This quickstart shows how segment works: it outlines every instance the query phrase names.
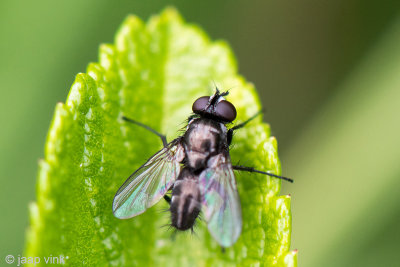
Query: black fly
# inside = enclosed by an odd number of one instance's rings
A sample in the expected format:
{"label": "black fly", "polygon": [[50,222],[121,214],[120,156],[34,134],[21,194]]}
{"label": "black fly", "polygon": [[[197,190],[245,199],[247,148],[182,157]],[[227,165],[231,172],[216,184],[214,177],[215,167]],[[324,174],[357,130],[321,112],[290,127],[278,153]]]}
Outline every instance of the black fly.
{"label": "black fly", "polygon": [[[185,230],[192,229],[196,219],[202,211],[210,232],[222,247],[228,247],[234,244],[240,235],[242,227],[241,208],[233,170],[237,170],[260,173],[293,182],[292,179],[256,170],[250,167],[233,166],[230,159],[229,148],[234,131],[244,126],[258,114],[246,121],[229,129],[226,128],[226,124],[232,122],[236,117],[236,110],[233,104],[223,98],[228,92],[220,93],[217,89],[214,95],[200,97],[193,104],[192,109],[195,114],[189,117],[186,132],[168,144],[165,136],[141,123],[125,117],[123,119],[145,128],[159,136],[163,142],[164,147],[154,155],[143,165],[131,175],[119,189],[114,197],[113,210],[115,217],[125,219],[136,216],[144,212],[163,198],[170,204],[171,220],[172,226],[179,230]],[[166,193],[172,189],[171,199]]]}

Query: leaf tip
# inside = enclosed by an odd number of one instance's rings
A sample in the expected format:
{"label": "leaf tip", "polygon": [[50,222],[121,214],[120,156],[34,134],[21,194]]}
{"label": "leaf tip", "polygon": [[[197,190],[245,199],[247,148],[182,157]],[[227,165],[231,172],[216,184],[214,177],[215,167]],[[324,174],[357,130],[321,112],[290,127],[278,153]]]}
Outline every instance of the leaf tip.
{"label": "leaf tip", "polygon": [[295,267],[297,266],[298,250],[296,249],[292,251],[289,251],[283,258],[283,264],[281,265],[288,267]]}
{"label": "leaf tip", "polygon": [[176,8],[172,6],[168,6],[161,12],[160,17],[162,17],[168,19],[178,20],[182,20],[182,17]]}
{"label": "leaf tip", "polygon": [[137,16],[132,14],[129,14],[126,18],[122,24],[122,29],[124,26],[128,26],[128,25],[132,27],[132,26],[136,26],[138,25],[142,26],[143,25],[143,21]]}

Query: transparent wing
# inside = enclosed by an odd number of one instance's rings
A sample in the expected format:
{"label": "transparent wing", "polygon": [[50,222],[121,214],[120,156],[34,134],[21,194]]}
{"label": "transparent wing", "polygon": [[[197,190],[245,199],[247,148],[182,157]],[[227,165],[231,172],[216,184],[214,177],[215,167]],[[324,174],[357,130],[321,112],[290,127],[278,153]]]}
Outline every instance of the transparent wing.
{"label": "transparent wing", "polygon": [[205,169],[199,176],[199,182],[201,194],[202,194],[203,214],[207,222],[210,233],[219,243],[222,247],[228,247],[234,244],[240,235],[242,226],[241,208],[234,175],[230,161],[229,156],[220,154],[213,157],[209,160],[211,164],[210,168]]}
{"label": "transparent wing", "polygon": [[162,149],[154,155],[143,165],[131,175],[119,189],[114,197],[113,206],[113,212],[116,217],[122,219],[130,218],[139,215],[159,201],[166,193],[179,175],[180,169],[180,161],[182,161],[184,154],[183,148],[177,138],[166,147]]}

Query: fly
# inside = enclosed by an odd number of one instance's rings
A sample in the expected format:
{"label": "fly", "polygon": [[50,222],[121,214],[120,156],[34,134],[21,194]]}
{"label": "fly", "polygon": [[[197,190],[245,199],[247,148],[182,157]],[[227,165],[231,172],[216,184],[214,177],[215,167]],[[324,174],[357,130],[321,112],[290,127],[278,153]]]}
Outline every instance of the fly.
{"label": "fly", "polygon": [[[131,122],[147,129],[160,137],[163,143],[164,147],[150,158],[147,162],[132,174],[118,190],[113,201],[113,212],[115,217],[122,219],[127,219],[141,214],[164,198],[170,205],[171,219],[171,225],[181,231],[192,229],[198,216],[202,212],[211,234],[222,247],[228,247],[234,244],[240,235],[242,227],[242,219],[240,202],[233,170],[256,172],[292,182],[292,179],[257,170],[251,167],[237,166],[231,164],[229,149],[234,131],[243,127],[260,113],[255,115],[246,121],[227,130],[226,124],[231,123],[236,117],[236,110],[233,104],[224,99],[228,92],[220,93],[217,88],[214,95],[200,97],[193,104],[192,109],[194,114],[189,117],[187,128],[184,134],[167,144],[166,136],[157,132],[148,126],[134,120],[123,117],[125,121]],[[165,194],[171,190],[171,197]]]}

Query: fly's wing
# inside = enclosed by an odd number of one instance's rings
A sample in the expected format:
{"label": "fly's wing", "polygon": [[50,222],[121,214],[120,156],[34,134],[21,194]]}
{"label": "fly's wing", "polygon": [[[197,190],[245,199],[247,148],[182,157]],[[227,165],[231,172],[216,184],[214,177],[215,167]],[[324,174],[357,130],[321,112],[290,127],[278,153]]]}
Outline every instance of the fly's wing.
{"label": "fly's wing", "polygon": [[173,141],[166,147],[162,149],[154,155],[143,165],[131,175],[119,189],[116,194],[113,201],[113,212],[115,217],[122,219],[127,219],[139,215],[159,201],[166,193],[173,184],[180,172],[180,163],[184,156],[184,150],[180,143],[179,138]]}
{"label": "fly's wing", "polygon": [[207,222],[210,233],[218,242],[222,247],[228,247],[234,244],[238,238],[241,232],[242,226],[241,208],[234,175],[230,161],[229,155],[218,154],[208,161],[211,166],[203,171],[199,177],[200,190],[202,195],[203,213]]}

